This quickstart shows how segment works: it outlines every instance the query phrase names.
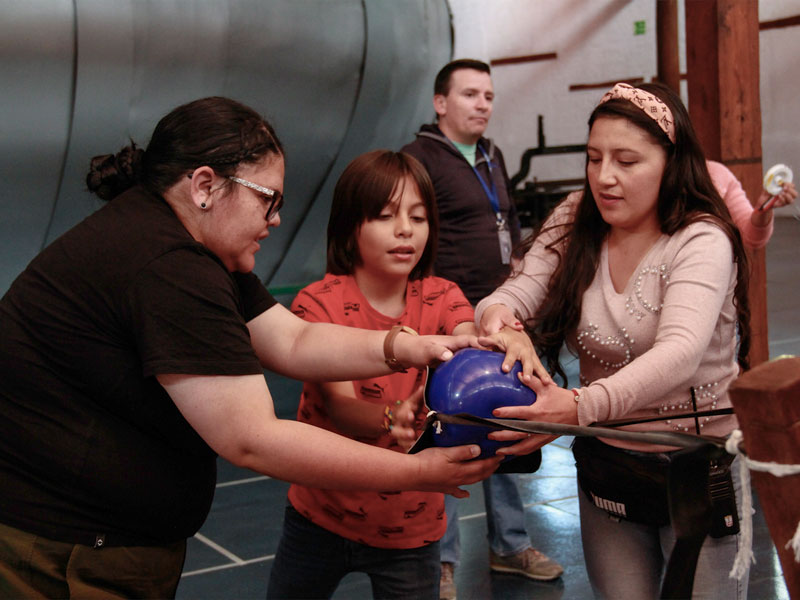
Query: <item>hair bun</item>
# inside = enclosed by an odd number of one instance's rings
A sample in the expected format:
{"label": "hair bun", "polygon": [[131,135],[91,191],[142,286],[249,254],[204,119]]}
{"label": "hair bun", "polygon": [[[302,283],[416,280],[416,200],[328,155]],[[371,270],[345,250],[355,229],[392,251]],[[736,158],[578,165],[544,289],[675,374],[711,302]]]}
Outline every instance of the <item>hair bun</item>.
{"label": "hair bun", "polygon": [[117,154],[99,155],[91,159],[89,172],[86,177],[86,183],[89,190],[102,199],[107,201],[112,199],[128,189],[138,182],[141,163],[144,152],[141,148],[137,148],[135,143],[131,142],[129,146],[124,147]]}

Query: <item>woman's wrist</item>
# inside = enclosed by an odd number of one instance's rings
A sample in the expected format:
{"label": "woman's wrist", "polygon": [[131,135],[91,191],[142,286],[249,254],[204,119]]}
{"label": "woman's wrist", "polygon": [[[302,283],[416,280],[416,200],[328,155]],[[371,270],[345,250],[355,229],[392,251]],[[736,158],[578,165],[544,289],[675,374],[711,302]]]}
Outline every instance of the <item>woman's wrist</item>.
{"label": "woman's wrist", "polygon": [[757,209],[752,212],[750,221],[753,226],[762,228],[768,226],[771,222],[773,218],[773,211],[771,208],[766,210]]}
{"label": "woman's wrist", "polygon": [[395,341],[399,334],[406,333],[414,336],[418,335],[416,331],[407,326],[395,325],[389,331],[384,339],[383,347],[385,364],[393,371],[405,373],[407,368],[396,358],[395,349]]}
{"label": "woman's wrist", "polygon": [[585,392],[586,388],[582,387],[578,388],[572,388],[569,390],[572,396],[572,400],[571,404],[574,411],[574,424],[579,424],[579,414],[581,407],[585,400]]}

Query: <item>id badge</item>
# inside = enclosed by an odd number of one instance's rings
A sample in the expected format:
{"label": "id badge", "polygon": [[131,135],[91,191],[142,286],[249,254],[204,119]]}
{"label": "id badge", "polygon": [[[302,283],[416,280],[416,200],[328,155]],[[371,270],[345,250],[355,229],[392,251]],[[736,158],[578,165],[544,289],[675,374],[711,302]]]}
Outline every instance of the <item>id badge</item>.
{"label": "id badge", "polygon": [[497,222],[498,228],[498,238],[502,264],[510,264],[512,249],[512,242],[510,232],[505,220],[502,220]]}

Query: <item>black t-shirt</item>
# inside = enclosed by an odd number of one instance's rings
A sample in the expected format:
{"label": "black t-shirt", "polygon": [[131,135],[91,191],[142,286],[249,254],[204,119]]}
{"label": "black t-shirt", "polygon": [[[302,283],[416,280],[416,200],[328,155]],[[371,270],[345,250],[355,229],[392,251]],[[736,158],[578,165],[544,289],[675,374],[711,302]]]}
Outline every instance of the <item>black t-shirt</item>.
{"label": "black t-shirt", "polygon": [[165,201],[135,188],[117,198],[62,236],[35,258],[0,302],[0,522],[56,540],[93,545],[100,535],[106,545],[140,545],[172,542],[193,535],[204,521],[213,497],[216,478],[216,455],[185,420],[154,376],[159,374],[242,375],[263,373],[252,347],[246,323],[276,303],[255,275],[230,274],[214,254],[192,239]]}

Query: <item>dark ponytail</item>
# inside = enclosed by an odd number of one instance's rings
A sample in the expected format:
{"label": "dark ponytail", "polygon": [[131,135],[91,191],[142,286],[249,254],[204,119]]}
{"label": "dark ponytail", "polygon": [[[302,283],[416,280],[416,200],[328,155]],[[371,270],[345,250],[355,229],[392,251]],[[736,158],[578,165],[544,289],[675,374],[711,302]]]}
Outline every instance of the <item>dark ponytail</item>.
{"label": "dark ponytail", "polygon": [[154,194],[161,195],[190,172],[201,166],[209,166],[221,176],[234,175],[240,165],[257,163],[270,153],[283,156],[283,148],[270,124],[251,108],[228,98],[210,97],[193,101],[176,108],[160,120],[144,152],[132,142],[115,155],[103,155],[92,158],[86,181],[88,189],[104,200],[110,200],[134,185],[140,184]]}
{"label": "dark ponytail", "polygon": [[137,183],[139,179],[142,157],[145,152],[132,141],[130,145],[123,148],[116,154],[112,154],[96,156],[91,159],[89,172],[86,177],[86,182],[88,190],[107,202]]}

